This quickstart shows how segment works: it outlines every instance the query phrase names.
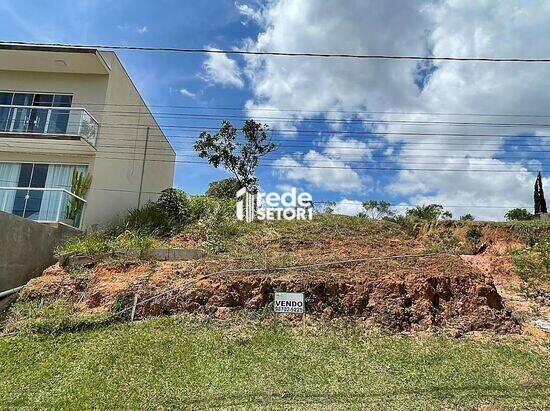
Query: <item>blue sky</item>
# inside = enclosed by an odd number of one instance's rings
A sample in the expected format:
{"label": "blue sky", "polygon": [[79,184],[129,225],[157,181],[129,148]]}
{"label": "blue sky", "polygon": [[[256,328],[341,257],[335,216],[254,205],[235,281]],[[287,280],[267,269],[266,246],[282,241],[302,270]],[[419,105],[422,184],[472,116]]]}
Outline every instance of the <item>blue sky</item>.
{"label": "blue sky", "polygon": [[[265,162],[280,166],[258,170],[262,190],[278,190],[292,185],[312,193],[315,200],[345,201],[340,204],[340,212],[356,212],[359,200],[386,199],[394,204],[435,202],[450,205],[465,204],[481,208],[454,207],[453,214],[472,212],[481,218],[500,218],[503,209],[482,210],[482,205],[531,205],[533,174],[477,173],[476,167],[534,171],[548,164],[537,140],[531,150],[524,145],[546,130],[519,128],[430,126],[430,133],[505,134],[532,139],[463,138],[442,140],[436,136],[411,139],[381,135],[381,133],[424,132],[427,126],[371,124],[371,120],[503,121],[498,117],[421,117],[412,114],[396,115],[391,112],[496,113],[550,113],[548,73],[538,66],[521,67],[439,64],[407,62],[326,61],[272,58],[259,59],[152,52],[119,51],[119,55],[153,112],[265,118],[274,128],[308,130],[312,133],[273,135],[283,146]],[[39,1],[3,0],[0,6],[3,20],[0,31],[1,40],[229,49],[234,47],[273,50],[442,55],[543,55],[548,51],[546,22],[550,12],[543,2],[471,5],[466,1],[375,2],[351,0],[344,9],[337,0],[209,1]],[[205,165],[177,163],[175,185],[192,194],[204,192],[209,182],[229,175]],[[179,160],[199,160],[192,157],[190,139],[201,131],[164,129],[180,155]],[[159,113],[159,124],[217,127],[221,119],[168,118]],[[335,165],[340,169],[288,168],[284,165],[321,165]],[[425,167],[449,169],[444,172],[416,171]],[[510,15],[508,26],[499,23],[498,15]],[[366,170],[360,168],[387,167],[395,170]],[[384,111],[384,115],[365,114],[364,111]],[[230,107],[236,110],[211,110],[216,107]],[[189,106],[179,109],[154,106]],[[509,121],[526,121],[530,119],[518,117]]]}

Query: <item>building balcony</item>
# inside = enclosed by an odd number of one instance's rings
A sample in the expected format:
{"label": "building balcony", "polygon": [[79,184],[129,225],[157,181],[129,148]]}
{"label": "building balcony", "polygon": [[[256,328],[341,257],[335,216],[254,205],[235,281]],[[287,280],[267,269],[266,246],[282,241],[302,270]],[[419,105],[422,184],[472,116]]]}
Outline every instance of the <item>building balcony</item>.
{"label": "building balcony", "polygon": [[96,145],[99,127],[98,123],[95,119],[87,110],[82,108],[58,107],[20,106],[12,105],[0,105],[0,136],[11,138],[35,138],[53,140],[57,139],[74,140],[82,140],[94,149]]}
{"label": "building balcony", "polygon": [[59,224],[70,226],[77,229],[81,229],[86,204],[86,200],[64,189],[57,188],[7,187],[0,187],[0,211],[5,212],[33,220],[40,223]]}

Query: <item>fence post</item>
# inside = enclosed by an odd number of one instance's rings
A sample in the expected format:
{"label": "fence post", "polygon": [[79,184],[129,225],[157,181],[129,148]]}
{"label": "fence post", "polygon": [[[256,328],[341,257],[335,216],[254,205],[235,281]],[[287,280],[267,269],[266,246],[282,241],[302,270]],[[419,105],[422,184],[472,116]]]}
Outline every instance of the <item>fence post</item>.
{"label": "fence post", "polygon": [[130,321],[134,321],[135,315],[138,300],[138,296],[136,293],[134,296],[134,300],[132,309],[131,313],[131,317]]}

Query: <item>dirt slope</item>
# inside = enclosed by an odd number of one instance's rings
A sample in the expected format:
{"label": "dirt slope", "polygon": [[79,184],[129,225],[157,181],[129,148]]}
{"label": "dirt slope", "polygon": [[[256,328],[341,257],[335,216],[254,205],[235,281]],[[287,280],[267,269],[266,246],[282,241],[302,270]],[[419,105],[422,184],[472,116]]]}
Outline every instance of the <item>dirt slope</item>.
{"label": "dirt slope", "polygon": [[[338,316],[353,316],[373,325],[394,331],[418,331],[443,329],[457,335],[471,331],[486,330],[502,333],[519,333],[535,308],[545,311],[547,306],[535,307],[517,292],[521,281],[514,272],[508,254],[510,250],[525,246],[520,238],[501,228],[489,226],[483,228],[479,237],[469,241],[463,226],[439,227],[429,232],[411,234],[396,224],[381,222],[367,222],[336,218],[306,225],[294,223],[265,225],[237,236],[226,253],[191,262],[100,261],[87,267],[61,267],[57,265],[45,271],[43,276],[31,281],[21,298],[38,299],[66,298],[74,302],[82,311],[94,313],[116,310],[131,305],[135,294],[142,301],[159,294],[163,296],[138,306],[138,317],[188,312],[209,314],[224,317],[237,308],[257,310],[271,306],[274,291],[305,291],[307,312],[322,319],[328,319]],[[274,267],[342,260],[352,258],[367,258],[433,252],[438,255],[413,258],[379,260],[279,272],[269,269]],[[245,272],[211,275],[220,270],[253,268],[264,267],[266,271],[249,273]],[[200,241],[181,235],[171,240],[174,244],[200,246]],[[475,255],[461,255],[465,250],[474,250]]]}

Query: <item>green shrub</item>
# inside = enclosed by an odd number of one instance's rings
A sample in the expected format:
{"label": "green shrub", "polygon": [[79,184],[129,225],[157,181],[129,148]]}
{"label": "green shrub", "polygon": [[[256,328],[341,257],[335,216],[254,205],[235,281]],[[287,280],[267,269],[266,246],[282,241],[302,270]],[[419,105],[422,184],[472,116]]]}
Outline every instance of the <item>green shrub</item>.
{"label": "green shrub", "polygon": [[364,211],[358,214],[362,217],[373,219],[379,219],[392,217],[395,213],[391,208],[391,203],[384,201],[370,200],[362,203]]}
{"label": "green shrub", "polygon": [[147,233],[128,230],[116,237],[111,243],[112,249],[126,249],[124,250],[137,249],[142,252],[151,248],[157,245],[158,241],[154,237]]}
{"label": "green shrub", "polygon": [[183,191],[175,188],[170,188],[162,191],[156,203],[157,207],[169,216],[175,224],[181,227],[185,226],[189,221],[189,210],[187,194]]}
{"label": "green shrub", "polygon": [[208,209],[203,217],[197,224],[205,239],[208,250],[214,253],[218,253],[226,251],[226,240],[238,232],[236,225],[237,223],[233,213],[229,211],[229,209],[221,204],[216,204],[214,208]]}
{"label": "green shrub", "polygon": [[232,212],[234,218],[236,200],[219,199],[206,196],[194,196],[189,199],[188,204],[189,208],[190,218],[191,222],[196,222],[204,218],[216,208],[220,207],[227,216],[229,218]]}
{"label": "green shrub", "polygon": [[134,209],[130,211],[126,220],[126,227],[130,230],[144,232],[161,236],[167,236],[178,231],[181,227],[166,211],[155,203],[149,203],[138,209]]}
{"label": "green shrub", "polygon": [[482,237],[482,231],[480,227],[474,226],[470,226],[466,232],[466,239],[474,245],[478,243]]}

